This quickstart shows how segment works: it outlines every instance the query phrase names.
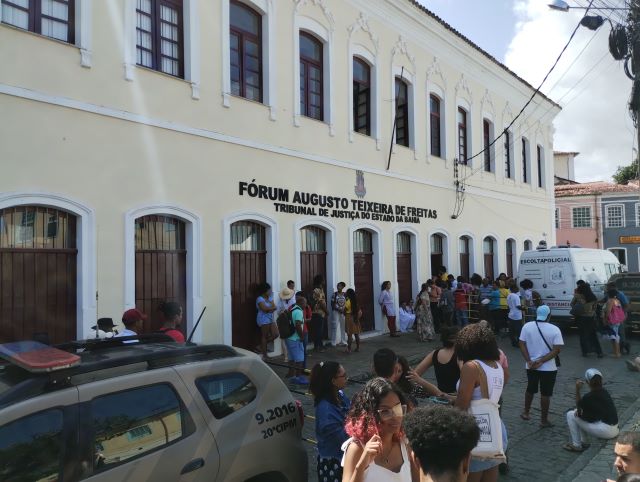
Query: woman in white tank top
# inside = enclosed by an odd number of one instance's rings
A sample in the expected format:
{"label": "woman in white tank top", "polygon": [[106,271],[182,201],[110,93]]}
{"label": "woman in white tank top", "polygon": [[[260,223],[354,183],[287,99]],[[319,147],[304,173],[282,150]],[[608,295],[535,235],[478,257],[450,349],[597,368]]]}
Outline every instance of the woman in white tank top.
{"label": "woman in white tank top", "polygon": [[369,381],[361,392],[354,397],[345,425],[346,433],[352,437],[343,444],[344,457],[342,461],[343,469],[343,482],[419,482],[419,468],[411,463],[408,446],[402,430],[402,421],[407,408],[406,396],[394,385],[382,378],[376,378]]}
{"label": "woman in white tank top", "polygon": [[[472,400],[482,399],[480,386],[483,370],[487,380],[489,399],[495,403],[499,401],[504,385],[504,372],[502,367],[498,362],[500,354],[495,336],[492,330],[482,324],[478,323],[469,325],[461,330],[456,340],[456,354],[463,363],[455,406],[462,410],[467,411]],[[498,478],[498,460],[482,460],[472,459],[468,482],[495,482]],[[507,441],[506,428],[502,424],[504,447],[506,451]]]}

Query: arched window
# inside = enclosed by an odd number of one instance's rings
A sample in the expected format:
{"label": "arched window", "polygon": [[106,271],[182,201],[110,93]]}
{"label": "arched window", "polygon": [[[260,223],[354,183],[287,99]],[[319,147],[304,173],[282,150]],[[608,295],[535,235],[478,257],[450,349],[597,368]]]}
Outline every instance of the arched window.
{"label": "arched window", "polygon": [[186,227],[184,222],[176,218],[162,215],[148,215],[135,220],[135,292],[136,307],[148,316],[144,328],[144,332],[151,332],[160,328],[163,322],[158,315],[158,309],[161,302],[168,301],[176,301],[183,307],[183,320],[187,319],[186,287],[187,253],[185,240],[186,236]]}
{"label": "arched window", "polygon": [[363,312],[362,325],[364,330],[372,330],[374,327],[375,317],[374,308],[373,285],[374,268],[373,261],[373,236],[371,232],[364,229],[360,229],[353,232],[354,279],[355,289],[358,295],[358,303]]}
{"label": "arched window", "polygon": [[444,237],[439,234],[433,234],[431,237],[431,265],[432,275],[434,276],[438,274],[438,270],[444,265]]}
{"label": "arched window", "polygon": [[529,240],[525,240],[524,243],[524,251],[528,251],[532,250],[532,242]]}
{"label": "arched window", "polygon": [[495,239],[489,236],[484,238],[483,243],[484,262],[485,276],[491,280],[495,280],[495,272],[494,268],[495,262],[494,255],[495,257]]}
{"label": "arched window", "polygon": [[0,210],[0,339],[7,342],[34,338],[37,334],[51,343],[61,343],[76,339],[77,297],[77,217],[65,211],[41,206],[19,206]]}
{"label": "arched window", "polygon": [[410,135],[409,104],[409,91],[408,84],[400,78],[396,76],[395,81],[396,105],[396,128],[395,132],[397,144],[409,147],[411,142]]}
{"label": "arched window", "polygon": [[522,139],[522,177],[523,183],[531,183],[531,173],[529,145],[529,141],[524,137]]}
{"label": "arched window", "polygon": [[323,279],[327,280],[327,263],[326,232],[323,228],[316,226],[306,226],[300,230],[301,240],[300,250],[301,272],[301,288],[304,292],[309,293],[313,291],[313,280],[316,275],[322,275]]}
{"label": "arched window", "polygon": [[468,125],[468,112],[464,109],[462,107],[458,107],[457,119],[458,129],[458,161],[466,165],[469,155],[469,148]]}
{"label": "arched window", "polygon": [[442,130],[441,101],[439,97],[434,94],[430,94],[429,98],[430,104],[430,133],[431,155],[439,157],[442,157],[442,149],[441,136]]}
{"label": "arched window", "polygon": [[468,236],[462,236],[459,240],[459,246],[460,268],[460,275],[464,277],[468,281],[470,277],[471,269],[470,262],[471,240]]}
{"label": "arched window", "polygon": [[353,109],[354,131],[367,135],[371,135],[371,113],[372,109],[371,102],[371,68],[367,62],[358,57],[353,57]]}
{"label": "arched window", "polygon": [[309,33],[301,31],[299,38],[300,60],[300,114],[318,120],[324,120],[324,110],[323,106],[324,102],[323,47],[323,43],[315,37]]}
{"label": "arched window", "polygon": [[493,124],[490,120],[485,118],[483,121],[483,145],[484,153],[483,151],[484,169],[485,172],[494,172],[494,151],[495,153],[494,145],[492,145],[494,138],[494,128]]}
{"label": "arched window", "polygon": [[262,16],[257,12],[246,5],[237,1],[231,1],[229,5],[230,25],[230,59],[231,93],[260,103],[263,99],[262,34]]}
{"label": "arched window", "polygon": [[232,345],[245,348],[254,349],[259,339],[255,324],[256,311],[255,304],[258,285],[267,281],[267,273],[266,228],[262,225],[252,221],[239,221],[230,225],[231,287],[231,295],[232,311],[231,315],[232,327]]}
{"label": "arched window", "polygon": [[515,240],[511,239],[507,239],[505,247],[506,257],[506,265],[507,273],[506,273],[508,277],[514,277],[514,266],[515,244]]}

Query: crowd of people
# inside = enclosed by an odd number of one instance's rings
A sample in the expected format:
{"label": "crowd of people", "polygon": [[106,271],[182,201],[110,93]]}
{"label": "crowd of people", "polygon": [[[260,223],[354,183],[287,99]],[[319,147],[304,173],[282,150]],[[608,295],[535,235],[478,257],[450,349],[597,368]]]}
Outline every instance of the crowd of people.
{"label": "crowd of people", "polygon": [[[119,332],[112,318],[107,317],[99,318],[96,325],[91,328],[92,332],[90,338],[103,339],[121,337],[134,337],[145,334],[144,323],[149,317],[135,307],[124,312],[121,319],[124,329]],[[159,304],[158,309],[158,313],[161,319],[160,327],[152,333],[163,334],[181,344],[185,342],[185,337],[181,329],[182,323],[183,311],[182,307],[178,302],[172,301],[164,301]],[[135,339],[124,340],[126,342],[135,343]]]}
{"label": "crowd of people", "polygon": [[[517,283],[503,274],[495,281],[475,275],[468,281],[461,277],[455,279],[443,268],[438,276],[425,282],[415,300],[402,301],[397,314],[390,281],[383,283],[378,301],[382,314],[386,317],[391,338],[413,329],[420,341],[432,341],[439,334],[442,345],[429,353],[414,367],[388,347],[377,350],[372,361],[374,376],[351,400],[343,392],[348,380],[344,365],[333,361],[315,363],[307,380],[304,370],[309,332],[313,332],[314,352],[321,353],[326,349],[321,332],[328,320],[329,346],[344,346],[347,353],[360,348],[361,316],[355,291],[340,282],[328,301],[320,278],[315,280],[312,294],[295,293],[293,283],[279,293],[279,303],[275,303],[267,284],[259,310],[273,313],[269,329],[263,329],[263,346],[278,337],[272,335],[284,319],[295,324],[295,334],[285,339],[291,383],[308,384],[314,400],[317,447],[317,473],[319,481],[483,481],[496,481],[500,472],[508,471],[508,432],[500,417],[503,389],[510,379],[509,361],[498,345],[499,335],[507,336],[519,349],[526,367],[527,383],[520,418],[529,422],[535,395],[540,392],[540,428],[554,427],[550,407],[564,341],[560,329],[550,322],[551,311],[528,279]],[[616,406],[604,385],[604,374],[596,368],[590,368],[576,384],[575,406],[566,412],[568,441],[562,448],[576,454],[589,448],[588,438],[617,439],[615,462],[621,480],[634,480],[630,474],[640,471],[640,435],[635,432],[619,434]],[[587,283],[578,282],[571,306],[579,329],[582,354],[602,356],[601,337],[611,340],[613,357],[629,349],[623,336],[625,316],[618,316],[628,302],[614,286],[607,286],[606,298],[598,301]],[[483,435],[490,429],[473,414],[475,405],[482,403],[495,408],[495,428],[500,440],[496,453],[477,452]],[[436,381],[435,385],[422,376],[433,366]],[[301,315],[290,316],[299,308]],[[588,393],[582,394],[583,387],[588,386]]]}

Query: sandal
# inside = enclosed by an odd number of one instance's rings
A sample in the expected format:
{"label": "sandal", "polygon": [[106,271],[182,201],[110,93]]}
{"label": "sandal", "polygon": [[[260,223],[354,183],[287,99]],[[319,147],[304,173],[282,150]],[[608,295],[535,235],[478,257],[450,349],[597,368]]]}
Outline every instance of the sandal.
{"label": "sandal", "polygon": [[529,421],[530,419],[530,415],[524,412],[520,414],[520,418],[526,421]]}
{"label": "sandal", "polygon": [[548,421],[546,422],[541,422],[540,424],[540,428],[544,429],[547,428],[551,428],[555,426],[554,424]]}
{"label": "sandal", "polygon": [[563,449],[569,451],[569,452],[580,453],[584,451],[586,449],[583,447],[578,447],[574,445],[571,443],[567,443],[563,445]]}

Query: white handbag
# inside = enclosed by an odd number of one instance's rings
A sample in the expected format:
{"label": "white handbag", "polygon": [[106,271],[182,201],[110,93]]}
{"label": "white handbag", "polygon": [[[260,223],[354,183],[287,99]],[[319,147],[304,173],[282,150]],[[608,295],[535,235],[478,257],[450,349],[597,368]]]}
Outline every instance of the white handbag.
{"label": "white handbag", "polygon": [[476,363],[476,365],[480,373],[480,386],[482,399],[470,401],[469,413],[475,417],[478,426],[480,430],[480,438],[478,443],[471,453],[473,458],[487,460],[506,461],[506,456],[504,452],[502,433],[502,424],[499,412],[499,405],[489,399],[488,384],[484,370]]}

